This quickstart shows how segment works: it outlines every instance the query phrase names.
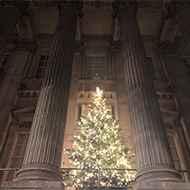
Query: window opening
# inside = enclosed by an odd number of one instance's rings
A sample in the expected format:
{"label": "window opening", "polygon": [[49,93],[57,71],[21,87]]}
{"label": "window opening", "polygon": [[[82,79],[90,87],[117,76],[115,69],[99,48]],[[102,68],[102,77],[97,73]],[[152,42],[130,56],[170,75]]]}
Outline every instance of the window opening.
{"label": "window opening", "polygon": [[[26,148],[28,140],[29,134],[19,134],[15,148],[11,160],[10,168],[21,168],[23,161]],[[10,171],[7,178],[7,181],[12,181],[14,177],[14,171]]]}
{"label": "window opening", "polygon": [[82,105],[79,105],[78,110],[78,118],[79,120],[82,115]]}
{"label": "window opening", "polygon": [[35,78],[38,79],[43,79],[44,77],[45,71],[49,56],[42,55],[40,58],[39,62],[38,67]]}
{"label": "window opening", "polygon": [[180,159],[178,155],[178,153],[176,147],[176,146],[173,135],[169,135],[167,136],[169,144],[169,145],[171,152],[174,163],[175,169],[177,170],[181,170]]}
{"label": "window opening", "polygon": [[115,119],[115,111],[114,106],[111,107],[112,115],[113,119]]}
{"label": "window opening", "polygon": [[150,73],[151,71],[151,76],[153,81],[157,81],[157,77],[156,74],[155,69],[152,58],[151,57],[147,57],[149,67]]}
{"label": "window opening", "polygon": [[0,61],[0,77],[1,79],[4,72],[8,61],[10,57],[10,54],[3,54],[3,56],[1,60]]}
{"label": "window opening", "polygon": [[87,57],[87,79],[107,80],[106,79],[106,58],[104,57]]}

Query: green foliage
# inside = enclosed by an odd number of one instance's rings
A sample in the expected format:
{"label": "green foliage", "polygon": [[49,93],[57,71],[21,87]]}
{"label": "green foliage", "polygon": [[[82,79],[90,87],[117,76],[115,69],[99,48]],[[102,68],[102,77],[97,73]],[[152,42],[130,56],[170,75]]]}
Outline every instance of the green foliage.
{"label": "green foliage", "polygon": [[[69,148],[65,150],[73,167],[78,168],[84,168],[88,170],[81,170],[65,171],[63,176],[64,180],[68,186],[72,186],[86,188],[84,187],[97,185],[97,170],[91,170],[92,168],[95,169],[101,168],[102,169],[108,168],[127,169],[134,163],[133,160],[134,155],[129,155],[130,149],[125,147],[121,140],[121,129],[119,126],[118,121],[114,120],[110,114],[110,110],[106,108],[105,99],[102,98],[102,91],[98,91],[92,98],[92,103],[88,107],[89,112],[86,117],[81,117],[77,123],[79,128],[81,132],[75,136],[73,143],[76,148]],[[133,181],[135,173],[131,171],[121,170],[101,170],[101,185],[127,185]]]}

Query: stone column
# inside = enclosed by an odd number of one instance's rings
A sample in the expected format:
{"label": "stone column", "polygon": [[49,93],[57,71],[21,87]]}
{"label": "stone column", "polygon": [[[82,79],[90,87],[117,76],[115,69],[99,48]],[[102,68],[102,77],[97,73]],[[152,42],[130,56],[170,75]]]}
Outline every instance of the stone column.
{"label": "stone column", "polygon": [[124,65],[125,82],[127,93],[129,107],[129,111],[132,129],[135,149],[137,170],[136,181],[180,181],[181,177],[174,169],[173,163],[170,151],[159,105],[153,83],[151,77],[147,61],[145,50],[138,25],[136,18],[137,4],[133,1],[116,1],[112,4],[119,22],[122,49]]}
{"label": "stone column", "polygon": [[[42,180],[42,181],[56,181],[61,182],[62,178],[60,170],[60,165],[63,148],[63,143],[69,96],[72,68],[75,40],[75,35],[76,21],[79,11],[82,7],[82,3],[78,1],[72,1],[69,3],[65,2],[60,3],[60,14],[52,46],[46,71],[41,90],[36,109],[28,143],[22,167],[19,171],[16,176],[15,182],[26,180],[31,180],[34,182]],[[39,186],[45,188],[46,183],[38,183],[34,186]],[[54,182],[51,182],[52,187],[56,188]],[[29,187],[29,183],[25,183],[25,187]]]}
{"label": "stone column", "polygon": [[5,47],[6,47],[7,41],[12,33],[18,21],[22,14],[25,10],[27,7],[28,3],[27,1],[23,2],[16,2],[10,1],[12,2],[3,2],[3,6],[2,10],[0,14],[0,58],[2,54]]}

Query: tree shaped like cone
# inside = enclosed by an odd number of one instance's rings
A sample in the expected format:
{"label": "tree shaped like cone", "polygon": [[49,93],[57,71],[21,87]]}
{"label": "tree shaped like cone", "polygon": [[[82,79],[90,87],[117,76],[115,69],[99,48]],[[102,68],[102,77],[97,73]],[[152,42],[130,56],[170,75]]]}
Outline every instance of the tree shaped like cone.
{"label": "tree shaped like cone", "polygon": [[[109,168],[116,169],[130,169],[131,165],[134,164],[133,159],[134,155],[129,155],[130,149],[125,147],[121,140],[121,128],[120,128],[117,120],[114,120],[110,114],[110,110],[106,108],[105,100],[106,100],[103,96],[103,92],[98,87],[96,92],[92,98],[92,104],[88,105],[88,113],[85,117],[81,117],[77,123],[79,128],[81,132],[75,136],[73,143],[76,148],[69,149],[65,149],[66,152],[73,167],[78,168],[89,169],[89,170],[82,170],[65,171],[63,176],[64,180],[68,186],[73,186],[81,188],[87,188],[88,186],[92,186],[97,185],[97,170],[91,170],[89,168],[102,169]],[[102,170],[100,179],[101,181],[101,185],[128,185],[134,180],[135,174],[133,171],[121,170]]]}

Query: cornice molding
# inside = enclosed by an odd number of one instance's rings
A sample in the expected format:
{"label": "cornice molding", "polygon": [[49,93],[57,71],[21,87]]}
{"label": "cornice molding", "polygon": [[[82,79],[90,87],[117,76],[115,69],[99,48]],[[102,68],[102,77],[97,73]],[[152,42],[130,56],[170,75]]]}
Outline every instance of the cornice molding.
{"label": "cornice molding", "polygon": [[164,1],[153,1],[147,0],[149,1],[145,0],[147,1],[139,1],[138,4],[138,8],[141,9],[163,9],[165,4]]}
{"label": "cornice molding", "polygon": [[40,7],[56,7],[57,5],[57,1],[53,0],[55,1],[49,0],[32,0],[31,3],[33,6]]}
{"label": "cornice molding", "polygon": [[[140,9],[162,9],[164,7],[165,3],[162,1],[157,1],[143,0],[145,1],[141,1],[137,2]],[[113,5],[111,4],[115,2],[115,0],[84,0],[84,6],[89,6],[98,8],[102,7],[111,6]],[[120,2],[124,3],[128,3],[121,0]]]}
{"label": "cornice molding", "polygon": [[[112,3],[118,2],[123,4],[124,3],[128,3],[130,4],[130,1],[127,1],[125,2],[121,0],[81,0],[83,3],[85,7],[93,7],[97,8],[106,7],[111,7],[112,5]],[[158,1],[144,0],[145,1],[141,1],[137,2],[139,10],[140,9],[159,9],[159,10],[164,8],[165,4],[166,3],[162,1]],[[60,0],[32,0],[31,2],[32,6],[39,7],[56,7],[59,3]],[[71,2],[69,3],[78,2],[74,0],[69,1],[65,0],[60,2]],[[131,2],[135,2],[133,0]]]}
{"label": "cornice molding", "polygon": [[95,40],[93,39],[104,41],[111,40],[111,36],[110,35],[106,35],[105,33],[105,35],[91,34],[84,34],[83,36],[82,34],[82,39],[87,40],[93,40],[91,39]]}
{"label": "cornice molding", "polygon": [[85,0],[84,2],[84,6],[89,6],[98,8],[102,7],[111,6],[113,1],[114,0],[108,0],[110,1],[106,0]]}

